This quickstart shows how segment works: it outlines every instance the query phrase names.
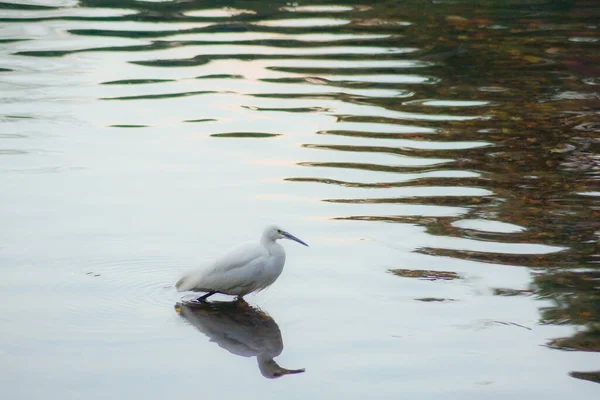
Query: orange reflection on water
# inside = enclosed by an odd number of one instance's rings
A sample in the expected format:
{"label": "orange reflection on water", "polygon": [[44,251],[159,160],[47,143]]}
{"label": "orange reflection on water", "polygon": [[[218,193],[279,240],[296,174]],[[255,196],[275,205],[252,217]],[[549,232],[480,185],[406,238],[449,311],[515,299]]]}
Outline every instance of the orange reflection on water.
{"label": "orange reflection on water", "polygon": [[343,243],[350,243],[358,241],[366,241],[371,240],[371,239],[360,237],[320,237],[319,240],[322,241],[330,242]]}
{"label": "orange reflection on water", "polygon": [[249,196],[247,197],[252,199],[271,200],[288,200],[308,202],[312,202],[317,203],[321,201],[320,199],[311,198],[299,196],[295,196],[284,194],[265,194],[261,195],[257,195]]}
{"label": "orange reflection on water", "polygon": [[253,163],[261,165],[280,166],[295,166],[297,163],[297,161],[290,160],[276,159],[261,159],[257,160],[254,160]]}

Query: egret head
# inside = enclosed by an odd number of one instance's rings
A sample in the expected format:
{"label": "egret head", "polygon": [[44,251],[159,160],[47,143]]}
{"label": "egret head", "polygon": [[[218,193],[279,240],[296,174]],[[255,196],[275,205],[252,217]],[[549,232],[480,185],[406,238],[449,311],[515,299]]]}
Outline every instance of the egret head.
{"label": "egret head", "polygon": [[267,227],[263,233],[263,240],[275,241],[279,239],[287,239],[295,241],[303,245],[308,247],[308,244],[291,234],[285,231],[279,227],[274,225],[272,225]]}

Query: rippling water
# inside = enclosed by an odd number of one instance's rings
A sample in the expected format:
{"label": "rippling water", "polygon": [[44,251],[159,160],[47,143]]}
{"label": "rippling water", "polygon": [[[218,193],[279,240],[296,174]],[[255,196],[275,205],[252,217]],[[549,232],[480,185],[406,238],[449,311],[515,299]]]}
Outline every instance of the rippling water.
{"label": "rippling water", "polygon": [[[1,387],[10,399],[155,398],[187,396],[273,398],[504,398],[508,396],[589,398],[598,392],[599,311],[598,265],[600,221],[599,12],[594,1],[423,2],[419,1],[350,2],[202,1],[10,1],[0,2],[0,213]],[[172,308],[179,299],[172,286],[182,272],[238,242],[257,237],[264,224],[275,221],[311,244],[309,250],[289,244],[286,271],[273,287],[249,300],[258,307],[220,312]],[[262,378],[274,358],[281,365],[307,370],[274,382]]]}

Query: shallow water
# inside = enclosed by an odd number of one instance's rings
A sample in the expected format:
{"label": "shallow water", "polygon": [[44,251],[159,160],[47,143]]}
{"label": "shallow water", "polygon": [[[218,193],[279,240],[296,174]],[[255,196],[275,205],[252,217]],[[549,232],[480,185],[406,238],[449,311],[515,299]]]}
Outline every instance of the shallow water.
{"label": "shallow water", "polygon": [[[357,2],[325,3],[157,1],[13,1],[0,3],[0,273],[0,393],[7,399],[158,398],[197,395],[228,398],[507,398],[591,398],[598,395],[598,336],[599,128],[598,10],[593,2]],[[283,274],[269,290],[248,297],[249,309],[202,313],[174,307],[181,299],[172,286],[181,273],[245,240],[258,238],[264,225],[275,221],[311,245],[310,249],[284,242],[289,257]],[[268,381],[258,358],[266,353],[282,367],[307,371]]]}

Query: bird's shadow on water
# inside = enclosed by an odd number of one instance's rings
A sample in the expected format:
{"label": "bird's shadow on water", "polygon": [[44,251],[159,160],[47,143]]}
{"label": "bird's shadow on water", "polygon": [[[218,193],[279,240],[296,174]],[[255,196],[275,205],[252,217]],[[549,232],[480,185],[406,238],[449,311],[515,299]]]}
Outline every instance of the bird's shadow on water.
{"label": "bird's shadow on water", "polygon": [[306,370],[298,369],[290,370],[279,366],[273,359],[283,351],[283,342],[281,332],[276,322],[267,314],[243,301],[227,302],[203,302],[185,301],[176,303],[175,309],[179,315],[222,348],[236,355],[246,357],[256,357],[259,369],[263,376],[270,379],[277,378],[285,375],[301,373]]}

